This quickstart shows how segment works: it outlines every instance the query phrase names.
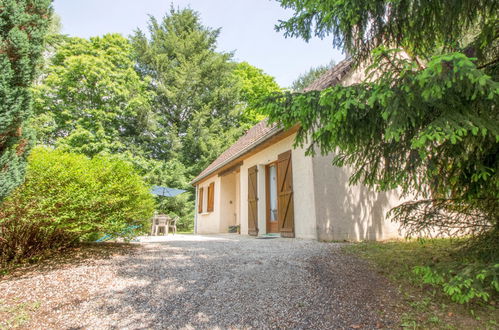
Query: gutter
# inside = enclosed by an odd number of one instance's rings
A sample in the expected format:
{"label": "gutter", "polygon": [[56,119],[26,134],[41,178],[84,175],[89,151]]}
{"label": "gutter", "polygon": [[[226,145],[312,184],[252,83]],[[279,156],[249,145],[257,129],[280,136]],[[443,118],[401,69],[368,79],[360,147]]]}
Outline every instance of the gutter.
{"label": "gutter", "polygon": [[201,177],[197,178],[189,183],[194,186],[198,182],[207,177],[211,175],[218,170],[246,153],[263,142],[284,130],[284,129],[278,126],[273,127],[268,133],[255,141],[251,144],[234,155],[225,161],[218,165]]}
{"label": "gutter", "polygon": [[194,217],[194,234],[197,234],[197,229],[198,211],[197,207],[198,203],[198,190],[199,189],[195,188],[195,199],[194,210],[195,208]]}

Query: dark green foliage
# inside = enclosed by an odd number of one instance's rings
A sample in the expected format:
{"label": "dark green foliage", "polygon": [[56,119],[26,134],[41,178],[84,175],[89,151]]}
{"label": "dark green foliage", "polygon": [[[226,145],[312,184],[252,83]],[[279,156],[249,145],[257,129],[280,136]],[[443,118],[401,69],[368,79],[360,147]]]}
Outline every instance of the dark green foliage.
{"label": "dark green foliage", "polygon": [[195,176],[242,133],[238,127],[242,111],[239,103],[239,88],[237,79],[233,73],[234,64],[231,60],[232,54],[215,52],[216,42],[220,31],[203,26],[197,13],[190,9],[172,10],[160,22],[151,16],[148,35],[139,29],[131,38],[136,53],[139,73],[151,79],[150,88],[157,94],[154,101],[157,118],[156,136],[160,137],[151,142],[151,151],[156,159],[168,159],[177,158],[188,167],[188,174]]}
{"label": "dark green foliage", "polygon": [[[478,260],[475,255],[463,252],[462,245],[470,245],[469,239],[463,238],[458,239],[434,239],[376,242],[364,242],[345,246],[344,250],[365,259],[378,271],[395,285],[403,298],[404,302],[400,309],[401,326],[417,329],[451,328],[456,329],[487,329],[497,327],[498,315],[497,302],[499,298],[499,276],[497,263]],[[459,303],[469,299],[465,305]],[[487,301],[482,300],[485,296]]]}
{"label": "dark green foliage", "polygon": [[335,66],[335,62],[333,60],[328,64],[310,68],[307,72],[301,75],[292,83],[291,90],[295,92],[303,92],[303,90],[314,82],[318,78],[331,68]]}
{"label": "dark green foliage", "polygon": [[51,0],[0,0],[0,7],[0,201],[16,186],[21,183],[24,177],[26,158],[32,143],[32,133],[25,124],[31,114],[31,97],[29,88],[36,77],[36,69],[39,64],[44,47],[44,37],[49,25],[51,13]]}
{"label": "dark green foliage", "polygon": [[145,230],[149,230],[154,204],[150,188],[127,162],[100,156],[90,159],[85,156],[40,148],[36,148],[31,154],[25,183],[16,189],[4,202],[0,211],[0,260],[5,263],[37,256],[47,250],[63,248],[78,242],[96,238],[101,233],[111,234],[120,233],[132,224],[142,225]]}
{"label": "dark green foliage", "polygon": [[351,166],[355,171],[350,180],[353,184],[359,182],[384,190],[400,187],[403,193],[424,199],[405,204],[393,211],[396,219],[409,229],[409,235],[425,232],[436,226],[449,229],[446,233],[453,235],[468,233],[482,234],[498,226],[498,215],[499,181],[498,170],[499,112],[495,108],[499,100],[499,84],[477,68],[471,59],[462,54],[456,53],[434,57],[423,70],[417,70],[414,63],[396,56],[392,51],[379,50],[370,73],[379,73],[385,64],[391,68],[373,83],[366,82],[347,87],[338,85],[321,92],[284,95],[268,107],[271,120],[279,121],[289,128],[299,122],[301,127],[297,137],[298,145],[310,142],[309,153],[319,151],[325,154],[337,151],[333,164],[339,166]]}
{"label": "dark green foliage", "polygon": [[468,264],[456,263],[453,266],[458,268],[440,270],[436,270],[428,266],[416,266],[413,271],[416,275],[420,276],[423,283],[443,288],[444,293],[451,297],[453,301],[463,304],[472,301],[480,300],[487,302],[499,295],[499,263],[485,267],[481,264]]}
{"label": "dark green foliage", "polygon": [[323,38],[331,34],[334,46],[346,49],[349,53],[364,58],[369,57],[372,50],[381,45],[403,48],[412,55],[428,59],[432,56],[437,48],[449,53],[463,48],[473,40],[474,50],[481,57],[497,58],[498,50],[497,45],[491,54],[490,46],[498,36],[499,3],[495,0],[377,0],[333,0],[329,1],[315,0],[277,0],[283,7],[294,9],[295,15],[287,21],[280,21],[277,28],[284,31],[287,36],[301,37],[308,41],[313,35]]}
{"label": "dark green foliage", "polygon": [[[401,188],[403,193],[416,199],[392,210],[392,216],[403,224],[409,235],[427,235],[436,232],[447,235],[471,234],[494,244],[481,252],[481,259],[497,258],[496,254],[489,252],[496,248],[499,241],[499,113],[497,106],[499,99],[499,83],[498,2],[494,1],[461,0],[457,1],[329,1],[280,0],[283,6],[295,9],[295,16],[278,26],[288,34],[308,39],[314,34],[324,37],[331,32],[334,44],[351,52],[357,63],[370,64],[365,81],[352,86],[335,86],[320,92],[284,95],[268,107],[271,119],[290,127],[298,123],[302,125],[296,142],[300,144],[311,142],[310,152],[319,151],[323,153],[336,152],[334,164],[339,166],[350,165],[355,171],[350,182],[360,182],[382,190]],[[475,248],[483,248],[484,244],[475,244]],[[384,46],[397,47],[401,49],[388,49]]]}
{"label": "dark green foliage", "polygon": [[[310,142],[309,152],[335,153],[333,164],[340,166],[348,165],[354,169],[351,183],[360,182],[382,190],[397,188],[414,199],[391,210],[392,217],[401,223],[408,236],[452,236],[471,235],[470,239],[459,242],[460,248],[449,260],[432,263],[422,260],[410,275],[406,270],[400,273],[407,277],[417,276],[418,281],[438,287],[454,301],[461,303],[480,300],[485,301],[497,299],[499,291],[499,109],[499,85],[498,2],[469,0],[449,1],[329,1],[281,0],[281,4],[296,9],[296,16],[278,26],[289,35],[301,36],[308,40],[313,34],[323,37],[332,32],[334,45],[342,47],[352,53],[358,64],[363,60],[370,64],[365,81],[352,86],[334,86],[323,91],[282,96],[268,106],[271,119],[290,127],[300,122],[301,128],[296,143],[301,144]],[[385,49],[383,45],[404,49]]]}

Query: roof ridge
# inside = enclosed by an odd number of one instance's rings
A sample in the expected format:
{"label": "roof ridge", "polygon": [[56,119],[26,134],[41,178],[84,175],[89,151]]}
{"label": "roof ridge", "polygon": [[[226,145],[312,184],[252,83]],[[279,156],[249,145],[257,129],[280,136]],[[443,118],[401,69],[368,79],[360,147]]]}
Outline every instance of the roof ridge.
{"label": "roof ridge", "polygon": [[349,72],[352,67],[353,61],[351,57],[350,57],[341,61],[316,79],[308,86],[302,90],[305,92],[322,90],[335,85]]}
{"label": "roof ridge", "polygon": [[268,118],[265,118],[256,124],[247,131],[234,143],[230,147],[220,154],[218,158],[216,159],[197,176],[191,183],[195,183],[224,165],[229,161],[232,161],[236,156],[240,156],[240,154],[250,147],[257,145],[257,142],[269,134],[273,132],[276,127],[277,127],[275,123],[268,125]]}

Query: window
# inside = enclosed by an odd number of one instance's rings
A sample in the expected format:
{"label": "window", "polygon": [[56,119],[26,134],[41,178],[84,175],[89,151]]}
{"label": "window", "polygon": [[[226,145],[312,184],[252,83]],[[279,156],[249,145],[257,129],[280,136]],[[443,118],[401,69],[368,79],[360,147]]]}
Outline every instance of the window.
{"label": "window", "polygon": [[204,190],[201,186],[198,191],[198,213],[202,213],[203,211],[203,192]]}
{"label": "window", "polygon": [[269,173],[268,171],[269,177],[269,183],[270,187],[269,192],[269,198],[270,222],[276,222],[278,221],[277,214],[277,202],[278,198],[277,191],[277,165],[273,164],[269,166]]}
{"label": "window", "polygon": [[213,212],[214,208],[214,182],[208,186],[208,197],[207,201],[208,201],[207,211],[209,212]]}

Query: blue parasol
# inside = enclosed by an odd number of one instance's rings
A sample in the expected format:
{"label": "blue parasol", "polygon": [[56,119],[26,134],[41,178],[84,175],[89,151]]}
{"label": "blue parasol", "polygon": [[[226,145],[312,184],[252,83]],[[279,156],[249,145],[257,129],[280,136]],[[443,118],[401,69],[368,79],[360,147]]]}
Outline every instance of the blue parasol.
{"label": "blue parasol", "polygon": [[153,186],[151,193],[158,196],[174,197],[180,194],[185,192],[186,190],[157,186]]}

